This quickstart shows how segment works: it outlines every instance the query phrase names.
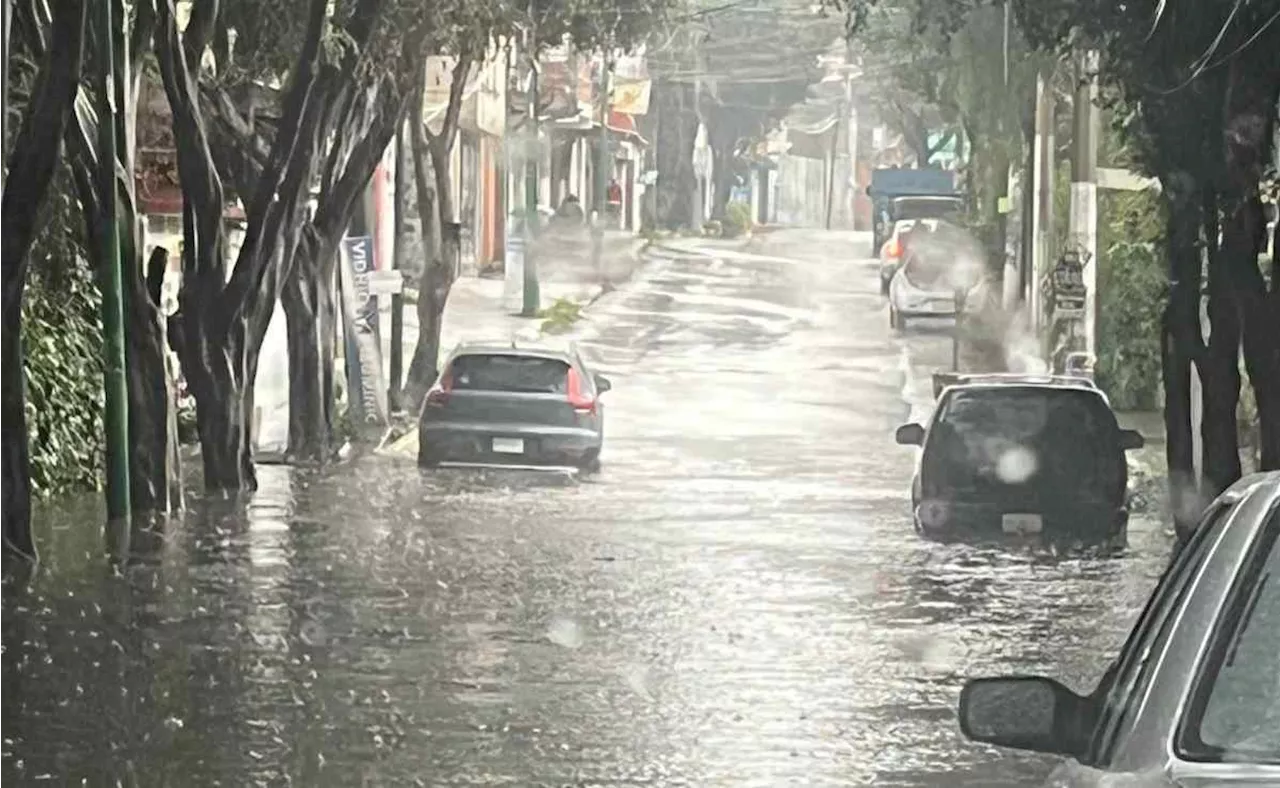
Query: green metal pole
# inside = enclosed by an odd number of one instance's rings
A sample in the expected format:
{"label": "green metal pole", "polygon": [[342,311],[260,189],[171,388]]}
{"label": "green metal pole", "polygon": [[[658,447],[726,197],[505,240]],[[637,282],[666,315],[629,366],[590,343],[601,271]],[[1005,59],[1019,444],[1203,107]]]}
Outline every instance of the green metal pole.
{"label": "green metal pole", "polygon": [[[525,172],[525,230],[523,292],[523,303],[522,316],[535,317],[540,310],[540,290],[537,273],[535,247],[534,241],[538,233],[538,161],[540,154],[538,114],[538,73],[536,55],[536,31],[528,37],[527,53],[530,60],[530,79],[528,91],[528,120],[530,127],[530,138],[527,153]],[[530,9],[531,25],[534,20],[531,5]]]}
{"label": "green metal pole", "polygon": [[98,121],[99,172],[102,207],[100,240],[105,267],[101,281],[104,340],[104,423],[106,436],[106,493],[108,518],[113,521],[126,520],[130,514],[129,434],[123,291],[123,276],[120,257],[116,179],[115,75],[114,70],[112,2],[100,0],[97,5],[99,57],[102,79],[99,96]]}

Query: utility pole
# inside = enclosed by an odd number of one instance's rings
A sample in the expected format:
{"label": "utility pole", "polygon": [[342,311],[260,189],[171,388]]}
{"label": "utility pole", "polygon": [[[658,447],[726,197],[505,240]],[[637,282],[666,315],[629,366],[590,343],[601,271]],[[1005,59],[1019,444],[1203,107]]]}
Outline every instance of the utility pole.
{"label": "utility pole", "polygon": [[537,277],[535,239],[538,232],[538,161],[540,154],[538,111],[538,82],[536,20],[534,5],[529,3],[529,27],[526,33],[526,53],[529,59],[530,77],[527,96],[529,133],[525,171],[525,201],[526,207],[523,273],[523,307],[521,315],[534,318],[540,310],[540,291]]}
{"label": "utility pole", "polygon": [[851,46],[846,42],[846,56],[842,67],[843,75],[843,94],[838,105],[836,123],[833,127],[828,166],[826,190],[826,205],[824,226],[826,230],[832,230],[833,213],[835,194],[835,172],[838,155],[840,134],[844,129],[847,138],[851,98],[851,79],[850,75],[851,61]]}
{"label": "utility pole", "polygon": [[1053,128],[1054,104],[1051,83],[1052,73],[1037,75],[1033,155],[1035,164],[1032,187],[1027,197],[1035,202],[1032,217],[1032,262],[1028,280],[1031,329],[1038,339],[1045,321],[1046,313],[1042,283],[1049,271],[1052,252],[1053,226],[1054,132]]}
{"label": "utility pole", "polygon": [[596,154],[594,186],[594,217],[591,228],[591,246],[593,269],[604,284],[603,257],[603,246],[604,224],[607,219],[607,204],[609,148],[608,116],[610,103],[609,94],[609,72],[612,66],[609,45],[606,43],[606,50],[602,53],[598,87],[600,98],[600,130]]}
{"label": "utility pole", "polygon": [[[395,142],[395,159],[393,179],[394,203],[394,230],[392,267],[397,272],[403,272],[406,251],[407,220],[405,206],[407,199],[406,182],[408,158],[406,154],[407,136],[405,132],[406,121],[401,121],[398,127]],[[390,368],[388,388],[388,411],[395,413],[401,410],[401,388],[403,373],[403,319],[404,303],[401,289],[397,289],[391,296],[390,353]]]}
{"label": "utility pole", "polygon": [[115,179],[116,143],[115,65],[112,2],[102,0],[96,3],[101,74],[98,114],[98,174],[102,204],[100,241],[107,270],[101,280],[101,304],[104,332],[104,417],[106,453],[106,496],[108,519],[113,522],[127,521],[130,516],[130,453],[122,270],[118,234],[118,210]]}
{"label": "utility pole", "polygon": [[1084,351],[1096,358],[1097,282],[1098,263],[1097,234],[1097,164],[1100,114],[1097,104],[1099,59],[1097,51],[1082,51],[1076,55],[1076,87],[1073,104],[1073,135],[1071,169],[1072,175],[1069,232],[1074,247],[1079,251],[1083,265],[1083,277],[1085,288]]}
{"label": "utility pole", "polygon": [[826,230],[830,230],[832,225],[832,217],[834,198],[834,184],[838,142],[841,125],[838,117],[837,122],[833,125],[831,135],[831,142],[826,159],[825,207],[824,226]]}

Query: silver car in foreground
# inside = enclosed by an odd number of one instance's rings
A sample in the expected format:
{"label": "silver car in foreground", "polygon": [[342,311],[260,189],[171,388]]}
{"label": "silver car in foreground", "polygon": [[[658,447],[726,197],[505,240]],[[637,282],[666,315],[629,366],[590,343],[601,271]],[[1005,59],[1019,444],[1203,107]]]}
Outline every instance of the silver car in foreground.
{"label": "silver car in foreground", "polygon": [[1061,787],[1110,786],[1206,788],[1213,786],[1280,786],[1280,471],[1246,477],[1216,499],[1164,573],[1118,656],[1094,692],[1082,697],[1052,679],[1030,676],[979,679],[966,684],[960,698],[960,726],[970,740],[1069,757],[1047,784]]}
{"label": "silver car in foreground", "polygon": [[518,466],[573,467],[588,471],[597,470],[603,442],[604,411],[599,396],[612,387],[608,379],[591,373],[575,345],[558,346],[542,343],[525,344],[515,342],[462,344],[450,354],[424,403],[419,422],[419,466],[430,467],[445,463]]}

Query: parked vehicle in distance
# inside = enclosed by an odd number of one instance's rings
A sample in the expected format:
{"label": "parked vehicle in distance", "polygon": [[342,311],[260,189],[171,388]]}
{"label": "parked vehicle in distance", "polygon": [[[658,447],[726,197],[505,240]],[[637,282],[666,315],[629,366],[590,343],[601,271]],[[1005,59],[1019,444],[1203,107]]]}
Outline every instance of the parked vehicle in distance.
{"label": "parked vehicle in distance", "polygon": [[912,231],[909,243],[903,247],[903,260],[891,277],[888,288],[890,327],[899,330],[905,329],[910,318],[953,318],[960,314],[972,314],[982,309],[987,300],[986,282],[979,272],[969,269],[946,244],[935,243],[934,238],[944,233],[936,223],[928,233],[917,235],[919,230]]}
{"label": "parked vehicle in distance", "polygon": [[443,365],[441,375],[427,394],[419,422],[419,466],[430,467],[443,463],[556,467],[572,467],[587,471],[597,470],[603,442],[604,407],[599,397],[612,388],[609,379],[591,372],[575,345],[512,342],[508,343],[467,343],[454,350]]}
{"label": "parked vehicle in distance", "polygon": [[1200,523],[1164,573],[1115,660],[1094,692],[1082,697],[1053,679],[1031,676],[972,679],[962,689],[959,705],[960,727],[967,737],[978,742],[1068,757],[1045,784],[1063,788],[1100,788],[1104,786],[1280,786],[1280,471],[1242,478],[1207,509]]}
{"label": "parked vehicle in distance", "polygon": [[876,255],[887,238],[895,221],[907,219],[942,218],[961,212],[964,205],[963,196],[955,190],[955,172],[933,168],[915,169],[894,167],[876,169],[871,174],[871,184],[866,188],[873,205],[873,217],[871,255]]}
{"label": "parked vehicle in distance", "polygon": [[1122,546],[1127,538],[1127,464],[1123,452],[1143,446],[1141,434],[1120,428],[1105,395],[1090,380],[1055,376],[1005,375],[958,375],[942,391],[928,426],[907,424],[897,428],[896,442],[922,448],[911,492],[914,528],[928,538],[994,535],[1024,536]]}
{"label": "parked vehicle in distance", "polygon": [[903,260],[906,255],[909,242],[915,232],[930,232],[936,229],[937,224],[936,220],[919,220],[909,219],[895,222],[888,239],[880,246],[879,261],[879,274],[881,295],[888,296],[891,280],[901,266]]}

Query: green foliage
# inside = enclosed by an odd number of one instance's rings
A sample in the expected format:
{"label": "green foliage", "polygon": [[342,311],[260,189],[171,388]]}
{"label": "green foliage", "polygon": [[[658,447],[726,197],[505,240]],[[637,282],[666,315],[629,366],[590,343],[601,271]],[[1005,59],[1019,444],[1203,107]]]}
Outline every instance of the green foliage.
{"label": "green foliage", "polygon": [[1098,358],[1096,368],[1097,379],[1116,407],[1123,410],[1150,410],[1160,407],[1161,376],[1160,321],[1167,288],[1167,279],[1163,258],[1163,215],[1158,197],[1148,192],[1103,192],[1100,196],[1099,247],[1101,251],[1098,285]]}
{"label": "green foliage", "polygon": [[32,251],[32,263],[23,308],[23,330],[26,389],[26,413],[30,441],[32,494],[44,497],[77,490],[99,488],[104,461],[102,416],[103,380],[101,359],[100,294],[82,251],[79,209],[71,196],[67,177],[54,182],[43,230]]}
{"label": "green foliage", "polygon": [[723,224],[723,235],[730,238],[740,236],[750,231],[752,224],[752,214],[750,205],[742,201],[732,201],[727,204]]}
{"label": "green foliage", "polygon": [[867,76],[861,79],[866,100],[876,106],[883,120],[901,134],[922,166],[936,150],[937,138],[930,144],[931,134],[952,135],[964,144],[959,149],[972,214],[966,225],[987,244],[992,261],[1002,257],[1004,219],[998,211],[999,199],[1007,194],[1009,166],[1020,167],[1024,159],[1024,124],[1037,74],[1052,58],[1034,49],[1016,27],[1006,28],[1003,7],[980,0],[883,0],[867,14],[865,28],[851,44],[862,59]]}
{"label": "green foliage", "polygon": [[803,6],[784,7],[764,0],[750,0],[728,4],[711,3],[686,15],[679,27],[646,53],[650,74],[665,85],[696,89],[697,112],[707,127],[709,145],[715,150],[716,171],[724,175],[733,171],[742,151],[769,131],[793,107],[806,99],[810,88],[820,79],[819,57],[831,52],[842,31],[839,22]]}
{"label": "green foliage", "polygon": [[543,319],[541,326],[541,331],[552,334],[561,333],[566,331],[581,318],[582,305],[572,299],[564,298],[559,298],[550,306],[539,311],[538,316]]}

